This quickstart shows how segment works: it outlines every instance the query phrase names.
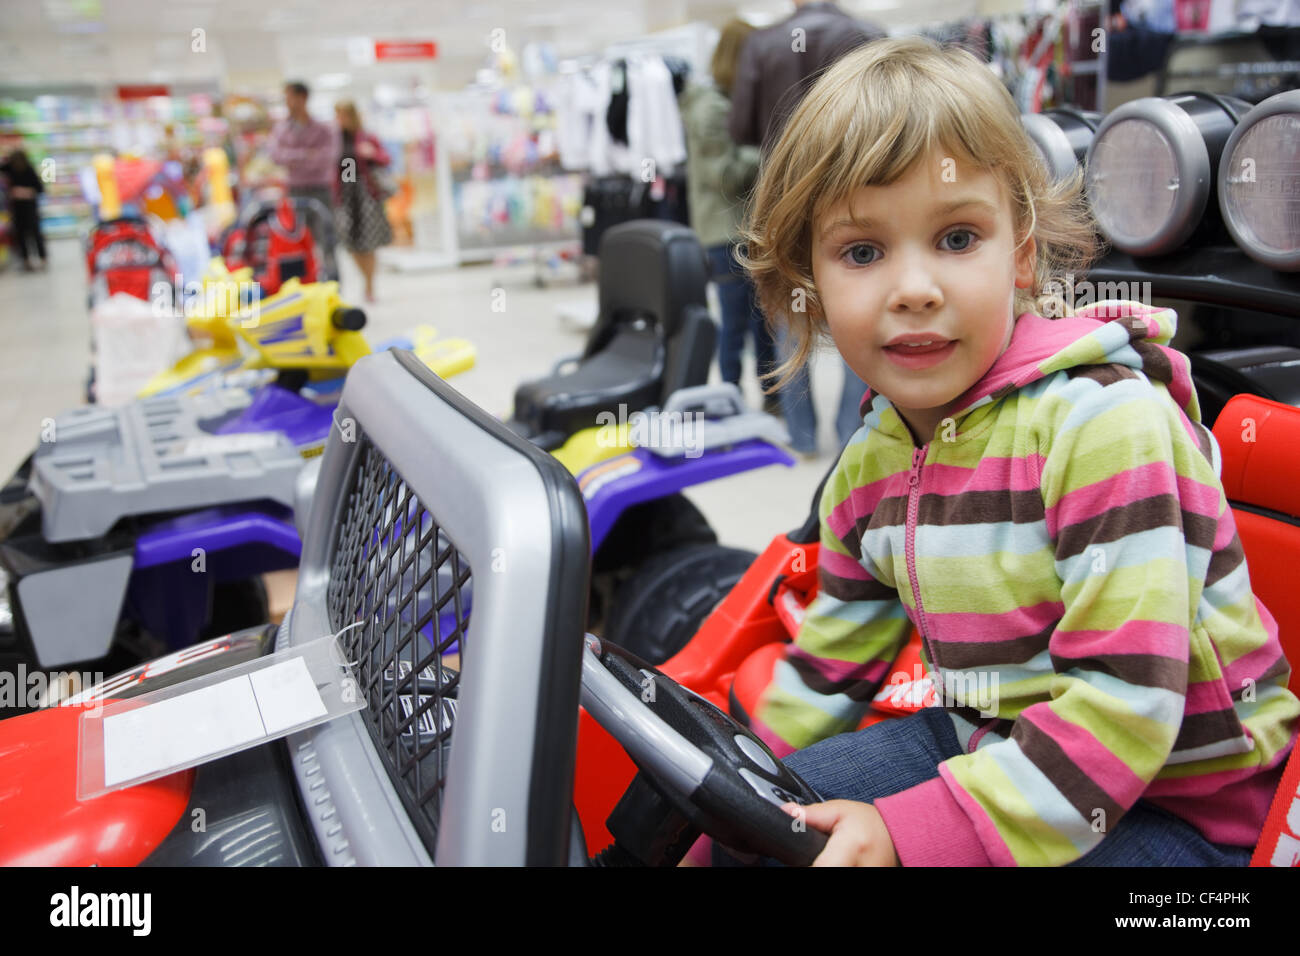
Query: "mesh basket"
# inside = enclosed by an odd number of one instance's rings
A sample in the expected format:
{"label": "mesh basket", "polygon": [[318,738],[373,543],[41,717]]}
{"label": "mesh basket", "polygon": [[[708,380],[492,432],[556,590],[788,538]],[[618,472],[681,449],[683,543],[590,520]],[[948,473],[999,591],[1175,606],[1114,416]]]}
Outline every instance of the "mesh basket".
{"label": "mesh basket", "polygon": [[330,580],[327,599],[332,628],[349,628],[340,638],[350,661],[356,662],[359,685],[368,706],[361,713],[397,790],[430,854],[434,853],[455,717],[471,592],[471,571],[467,561],[383,454],[363,434],[330,559]]}

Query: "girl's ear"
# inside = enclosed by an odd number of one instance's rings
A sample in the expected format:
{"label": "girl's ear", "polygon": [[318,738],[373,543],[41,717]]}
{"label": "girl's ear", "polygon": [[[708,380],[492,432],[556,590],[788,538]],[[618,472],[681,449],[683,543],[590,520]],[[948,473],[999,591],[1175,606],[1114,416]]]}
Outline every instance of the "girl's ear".
{"label": "girl's ear", "polygon": [[1019,247],[1016,251],[1015,260],[1015,287],[1022,289],[1031,289],[1035,286],[1036,256],[1036,242],[1032,234]]}

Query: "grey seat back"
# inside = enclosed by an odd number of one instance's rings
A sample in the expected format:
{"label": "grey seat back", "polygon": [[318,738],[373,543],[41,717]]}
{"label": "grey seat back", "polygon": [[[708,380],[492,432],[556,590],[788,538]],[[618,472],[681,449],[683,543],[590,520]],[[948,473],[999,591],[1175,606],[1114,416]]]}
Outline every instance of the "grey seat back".
{"label": "grey seat back", "polygon": [[297,597],[276,648],[294,645],[350,627],[340,639],[355,668],[366,708],[290,738],[290,751],[303,799],[328,863],[395,864],[557,865],[566,863],[578,713],[580,644],[585,623],[589,551],[585,509],[575,483],[563,466],[469,402],[406,352],[382,352],[360,360],[350,372],[326,447],[306,528]]}

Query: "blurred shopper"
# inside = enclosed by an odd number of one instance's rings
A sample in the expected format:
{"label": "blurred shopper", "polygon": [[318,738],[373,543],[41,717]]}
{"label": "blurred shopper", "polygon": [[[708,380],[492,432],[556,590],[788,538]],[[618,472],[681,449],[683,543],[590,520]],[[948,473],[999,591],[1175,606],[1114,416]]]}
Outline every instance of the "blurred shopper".
{"label": "blurred shopper", "polygon": [[290,116],[273,128],[267,149],[272,161],[286,170],[288,190],[291,197],[317,199],[328,210],[332,205],[334,185],[339,178],[337,133],[327,125],[313,119],[307,111],[309,91],[304,83],[292,82],[285,85],[285,100]]}
{"label": "blurred shopper", "polygon": [[0,171],[7,181],[14,240],[25,271],[32,271],[28,248],[29,242],[34,248],[43,271],[47,265],[46,250],[40,222],[38,198],[44,191],[44,184],[24,150],[18,147],[0,165]]}
{"label": "blurred shopper", "polygon": [[341,101],[335,107],[341,136],[340,168],[344,171],[337,184],[336,224],[340,239],[352,255],[364,277],[366,302],[374,302],[373,287],[377,249],[392,242],[393,234],[382,203],[394,193],[387,168],[392,160],[376,136],[362,129],[356,105],[349,101]]}
{"label": "blurred shopper", "polygon": [[[760,146],[775,142],[791,113],[818,77],[837,58],[864,43],[886,36],[883,28],[854,19],[832,3],[795,0],[796,11],[785,20],[752,34],[743,46],[736,71],[729,128],[732,137],[738,144]],[[807,365],[779,393],[793,448],[807,459],[817,456],[817,418],[813,402]],[[859,406],[867,385],[841,360],[844,378],[836,421],[836,430],[841,446],[863,424]],[[788,361],[792,352],[782,336],[777,339],[779,361]]]}
{"label": "blurred shopper", "polygon": [[[747,334],[753,336],[760,387],[767,386],[762,377],[775,368],[775,344],[757,306],[753,284],[735,257],[735,246],[747,196],[756,176],[760,154],[756,146],[737,146],[727,131],[729,96],[741,48],[755,28],[737,18],[724,25],[711,61],[712,84],[689,84],[679,99],[686,137],[688,200],[691,224],[707,252],[719,298],[722,326],[718,357],[722,380],[738,386],[741,377],[742,355]],[[780,412],[780,400],[775,396],[766,396],[763,407],[770,412]]]}

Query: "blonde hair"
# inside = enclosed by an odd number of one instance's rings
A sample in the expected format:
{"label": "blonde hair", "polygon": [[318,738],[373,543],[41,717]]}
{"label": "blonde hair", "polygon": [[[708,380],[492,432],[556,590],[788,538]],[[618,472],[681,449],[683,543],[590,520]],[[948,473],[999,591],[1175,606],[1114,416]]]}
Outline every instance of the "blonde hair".
{"label": "blonde hair", "polygon": [[733,18],[723,26],[713,53],[710,66],[711,74],[718,89],[730,96],[734,81],[740,54],[746,40],[755,29],[752,25],[738,18]]}
{"label": "blonde hair", "polygon": [[358,110],[355,104],[352,100],[341,100],[336,103],[334,108],[336,113],[345,115],[352,123],[355,129],[360,129],[361,123]]}
{"label": "blonde hair", "polygon": [[819,336],[827,334],[825,315],[815,288],[811,262],[814,223],[830,208],[846,200],[860,187],[890,185],[936,147],[998,177],[1010,196],[1017,248],[1032,236],[1037,246],[1033,288],[1015,290],[1015,314],[1034,310],[1042,291],[1055,285],[1054,277],[1085,272],[1099,250],[1079,171],[1063,182],[1054,182],[1022,126],[1013,99],[988,67],[967,51],[917,36],[870,41],[836,61],[803,98],[761,166],[739,259],[752,275],[760,304],[771,326],[784,321],[792,338],[793,355],[772,373],[781,388],[808,360]]}

